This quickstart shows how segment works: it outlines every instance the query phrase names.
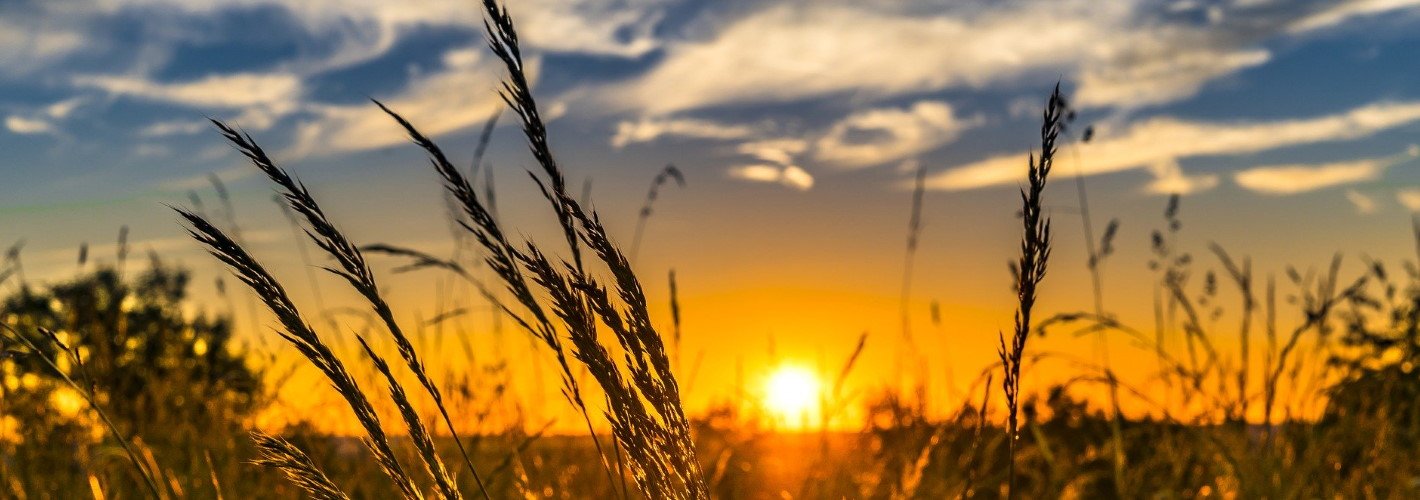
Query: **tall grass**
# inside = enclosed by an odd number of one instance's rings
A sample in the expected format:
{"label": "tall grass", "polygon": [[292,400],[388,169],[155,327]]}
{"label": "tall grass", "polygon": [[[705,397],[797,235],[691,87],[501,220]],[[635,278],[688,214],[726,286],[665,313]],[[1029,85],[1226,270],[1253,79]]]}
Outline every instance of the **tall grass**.
{"label": "tall grass", "polygon": [[370,400],[343,363],[305,320],[280,283],[256,260],[226,234],[199,215],[182,209],[174,209],[188,222],[190,234],[199,242],[206,246],[211,254],[230,268],[267,306],[282,325],[279,335],[290,344],[328,379],[337,392],[349,405],[366,436],[360,439],[372,453],[381,469],[404,498],[421,498],[415,482],[399,462],[390,444],[389,438]]}
{"label": "tall grass", "polygon": [[[634,262],[639,253],[646,226],[653,212],[654,204],[659,196],[660,189],[670,180],[674,180],[677,186],[685,188],[685,179],[683,173],[672,164],[667,164],[653,179],[642,206],[638,214],[636,228],[632,240],[630,252],[630,260]],[[585,192],[581,204],[586,205],[588,196]]]}
{"label": "tall grass", "polygon": [[41,347],[40,343],[6,323],[0,323],[9,336],[0,336],[0,350],[9,351],[8,343],[12,342],[22,345],[35,357],[39,359],[68,386],[81,396],[85,402],[99,416],[107,431],[120,445],[125,455],[142,479],[144,484],[155,499],[164,499],[170,497],[159,486],[156,467],[152,460],[146,460],[136,451],[131,438],[122,432],[98,402],[91,388],[93,384],[88,380],[82,353],[66,344],[52,331],[43,328],[39,329],[40,336],[55,349],[67,356],[67,360],[86,381],[82,384],[71,377],[69,373],[59,367],[60,361],[46,354],[51,350]]}
{"label": "tall grass", "polygon": [[1021,367],[1027,343],[1032,330],[1032,315],[1037,295],[1037,287],[1044,277],[1050,253],[1050,218],[1043,213],[1042,195],[1054,162],[1057,139],[1066,125],[1068,105],[1057,84],[1046,105],[1041,130],[1041,148],[1038,160],[1033,153],[1028,164],[1027,186],[1021,188],[1022,217],[1024,230],[1020,257],[1013,267],[1016,280],[1014,287],[1018,301],[1014,322],[1015,326],[1009,346],[1004,335],[1000,336],[998,354],[1003,367],[1002,387],[1007,407],[1007,430],[1010,447],[1010,462],[1008,466],[1007,493],[1012,499],[1016,494],[1016,444],[1018,439]]}
{"label": "tall grass", "polygon": [[[359,441],[375,460],[360,460],[342,450],[343,438],[289,428],[277,436],[253,431],[250,459],[310,498],[386,497],[459,499],[475,488],[482,497],[578,495],[687,499],[773,495],[824,498],[971,498],[1004,492],[1005,497],[1234,497],[1261,498],[1412,497],[1420,466],[1413,450],[1420,441],[1420,389],[1413,372],[1420,363],[1420,263],[1411,263],[1407,281],[1399,283],[1378,261],[1348,282],[1339,255],[1320,271],[1287,270],[1299,319],[1284,324],[1275,279],[1212,243],[1212,258],[1195,263],[1180,240],[1180,196],[1170,196],[1164,215],[1167,228],[1153,234],[1156,306],[1154,330],[1127,325],[1104,306],[1102,263],[1111,254],[1118,225],[1112,221],[1097,240],[1082,180],[1077,183],[1091,282],[1093,310],[1042,318],[1037,300],[1052,254],[1051,218],[1044,199],[1057,155],[1057,143],[1074,117],[1058,84],[1047,101],[1040,131],[1041,148],[1030,156],[1020,196],[1021,252],[1012,263],[1015,310],[1012,333],[998,332],[999,381],[994,365],[980,375],[952,411],[930,414],[922,396],[891,387],[867,400],[862,432],[831,430],[862,390],[848,392],[846,380],[867,355],[867,332],[861,335],[819,399],[819,432],[799,436],[765,430],[743,394],[693,420],[685,413],[683,380],[693,380],[701,358],[687,371],[682,364],[682,305],[675,271],[669,273],[670,330],[658,329],[634,263],[661,187],[683,176],[671,165],[655,177],[636,220],[629,247],[620,246],[590,203],[590,180],[581,199],[573,199],[533,93],[513,19],[497,0],[483,0],[489,47],[508,73],[500,89],[536,164],[529,172],[561,234],[552,244],[520,238],[496,216],[491,168],[483,159],[502,109],[483,124],[471,168],[461,169],[410,119],[375,101],[429,158],[456,224],[458,242],[477,246],[480,265],[389,244],[359,245],[343,234],[306,187],[276,163],[249,135],[215,120],[220,133],[278,189],[278,201],[297,236],[304,234],[330,259],[328,270],[357,292],[370,327],[353,334],[359,360],[342,359],[333,345],[339,324],[329,318],[317,281],[308,273],[319,315],[302,315],[279,281],[247,250],[226,187],[213,178],[221,209],[209,212],[194,192],[191,209],[176,209],[192,236],[254,292],[279,322],[276,333],[328,382],[359,424]],[[453,418],[465,409],[481,424],[493,406],[506,403],[506,380],[530,365],[501,359],[484,369],[444,374],[418,330],[407,333],[385,296],[366,255],[392,255],[411,262],[393,272],[430,268],[451,273],[475,288],[497,319],[510,321],[557,364],[561,393],[588,435],[551,436],[552,423],[529,422],[515,409],[502,434],[461,433]],[[184,497],[225,489],[276,496],[290,493],[271,484],[243,488],[252,469],[219,469],[206,452],[201,490],[184,490],[173,469],[167,455],[109,416],[87,373],[85,355],[45,327],[23,336],[6,314],[0,364],[19,354],[36,357],[47,376],[78,393],[109,435],[100,446],[78,446],[74,470],[42,471],[0,438],[0,485],[9,497],[74,495]],[[1119,335],[1158,358],[1159,372],[1141,384],[1118,379],[1106,353],[1098,366],[1028,344],[1033,334],[1077,320],[1088,325],[1076,334]],[[908,305],[924,210],[925,170],[918,169],[912,198],[901,290],[904,354],[897,357],[899,374],[912,346]],[[1022,387],[1027,366],[1064,361],[1082,372],[1046,388]],[[6,254],[0,280],[28,290],[18,243]],[[105,485],[94,469],[110,455],[140,482]],[[443,289],[437,311],[420,326],[454,324],[473,307],[444,304]],[[1219,276],[1237,290],[1236,324],[1223,321]],[[1005,422],[993,424],[991,400],[996,386],[1003,392]],[[1107,390],[1108,408],[1094,408],[1077,394]],[[387,334],[400,361],[392,365],[373,339]],[[1322,401],[1321,418],[1308,420],[1297,402]],[[392,406],[403,428],[391,431],[380,419],[385,406]],[[469,474],[444,462],[451,440]],[[439,415],[426,421],[417,408],[426,395]],[[120,235],[119,275],[128,252],[126,227]],[[473,339],[462,331],[467,364],[473,365]],[[1258,405],[1265,436],[1248,422]],[[78,485],[52,493],[44,487],[77,479]],[[486,266],[497,282],[475,276],[477,265]],[[1122,398],[1146,409],[1125,415]],[[85,245],[77,262],[83,272],[89,256]],[[315,264],[301,245],[302,264]]]}
{"label": "tall grass", "polygon": [[[509,15],[494,1],[484,3],[489,29],[489,45],[510,72],[501,92],[519,120],[543,176],[533,175],[562,228],[571,260],[557,263],[532,241],[515,248],[465,177],[433,143],[404,118],[376,101],[429,155],[446,188],[468,219],[461,221],[487,252],[486,261],[533,320],[514,314],[517,323],[552,350],[562,370],[564,393],[586,420],[595,440],[590,411],[568,360],[568,355],[585,365],[606,396],[607,417],[619,448],[624,449],[637,485],[644,495],[659,498],[704,498],[708,496],[671,364],[661,335],[654,329],[639,279],[594,212],[589,213],[567,195],[565,178],[554,158],[524,70],[516,30]],[[310,238],[338,264],[327,270],[341,277],[368,302],[394,341],[398,354],[433,400],[484,496],[489,495],[453,424],[442,395],[382,295],[360,248],[348,240],[331,222],[307,189],[273,162],[252,138],[214,119],[223,136],[278,186],[288,207],[303,218]],[[286,327],[283,336],[329,377],[365,426],[368,444],[398,489],[407,497],[419,497],[414,481],[397,462],[367,396],[304,320],[279,285],[239,244],[200,214],[178,210],[190,225],[192,234],[252,287]],[[444,498],[460,498],[459,492],[399,380],[363,337],[356,335],[364,351],[381,375],[418,451],[422,464]],[[583,246],[607,268],[606,284],[584,268]],[[614,334],[623,357],[619,362],[598,337],[599,324]],[[547,296],[551,313],[533,293],[532,284]],[[572,342],[571,349],[563,348],[562,334]],[[560,320],[560,333],[552,318]]]}
{"label": "tall grass", "polygon": [[[482,480],[468,455],[444,403],[443,395],[431,378],[414,347],[395,318],[392,310],[379,292],[375,277],[359,248],[348,240],[329,220],[309,191],[278,166],[248,137],[220,122],[213,120],[224,136],[279,188],[288,206],[306,221],[310,238],[340,266],[326,269],[347,281],[369,304],[389,333],[401,358],[434,402],[460,451],[468,468],[483,494],[487,496]],[[401,411],[429,470],[447,497],[458,498],[458,493],[441,460],[433,448],[432,439],[418,418],[397,379],[385,369],[380,370],[385,375],[393,397]],[[361,337],[361,345],[379,367],[381,362]]]}

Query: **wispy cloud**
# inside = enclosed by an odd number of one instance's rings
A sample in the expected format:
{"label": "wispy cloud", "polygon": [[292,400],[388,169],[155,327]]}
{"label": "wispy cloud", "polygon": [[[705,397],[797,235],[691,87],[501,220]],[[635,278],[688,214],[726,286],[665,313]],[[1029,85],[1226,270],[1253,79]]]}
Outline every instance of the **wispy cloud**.
{"label": "wispy cloud", "polygon": [[1374,213],[1377,209],[1377,205],[1374,199],[1369,196],[1352,189],[1348,189],[1345,194],[1346,198],[1355,208],[1359,214],[1369,214]]}
{"label": "wispy cloud", "polygon": [[644,117],[634,121],[628,120],[619,122],[610,143],[615,147],[621,148],[631,144],[651,142],[664,137],[677,137],[701,139],[717,139],[722,140],[747,138],[760,132],[756,127],[745,125],[733,125],[704,120],[688,118],[660,118]]}
{"label": "wispy cloud", "polygon": [[802,192],[810,189],[815,185],[813,176],[798,166],[792,165],[781,165],[756,164],[733,167],[729,170],[729,175],[733,178],[754,182],[779,184]]}
{"label": "wispy cloud", "polygon": [[11,114],[5,118],[4,125],[6,129],[16,134],[25,135],[34,135],[43,134],[56,135],[60,134],[59,123],[67,118],[77,109],[88,102],[88,98],[76,97],[58,101],[43,107],[34,112]]}
{"label": "wispy cloud", "polygon": [[[397,94],[381,101],[418,126],[425,134],[436,136],[481,123],[503,103],[494,90],[497,81],[496,64],[491,56],[465,48],[448,52],[444,58],[445,67],[438,71],[418,77]],[[296,156],[341,153],[376,149],[406,142],[408,137],[390,118],[371,104],[333,106],[312,106],[312,112],[317,116],[296,127],[297,142],[285,153]],[[536,78],[539,59],[528,60],[530,78]]]}
{"label": "wispy cloud", "polygon": [[[400,3],[380,0],[241,0],[233,2],[214,2],[207,0],[97,0],[77,3],[85,7],[72,7],[69,12],[110,15],[129,9],[159,8],[202,16],[212,16],[238,7],[283,9],[311,32],[333,36],[343,56],[338,58],[353,62],[379,55],[400,34],[424,26],[456,26],[481,30],[482,14],[475,5],[455,0],[438,0]],[[658,0],[629,0],[610,2],[599,0],[523,0],[509,3],[508,8],[519,21],[520,32],[527,46],[537,50],[631,57],[642,55],[655,48],[654,26],[669,2]]]}
{"label": "wispy cloud", "polygon": [[213,75],[198,79],[179,82],[160,82],[144,78],[124,76],[77,76],[73,83],[78,86],[100,89],[111,94],[202,108],[220,108],[235,109],[262,106],[279,106],[298,100],[303,92],[303,86],[300,78],[293,74],[271,73],[239,73]]}
{"label": "wispy cloud", "polygon": [[791,138],[783,138],[747,142],[736,147],[736,152],[753,158],[759,162],[731,167],[727,172],[730,177],[753,182],[776,183],[801,191],[811,189],[814,184],[814,176],[798,165],[795,158],[808,150],[809,146],[807,141]]}
{"label": "wispy cloud", "polygon": [[1295,37],[1360,15],[1410,6],[1418,0],[1380,0],[1207,3],[1176,3],[1164,9],[1157,2],[1064,0],[922,5],[889,1],[828,1],[777,3],[737,16],[699,22],[691,37],[664,41],[664,57],[651,70],[628,81],[602,86],[595,93],[610,107],[656,115],[703,108],[761,102],[789,102],[849,93],[866,100],[956,88],[980,88],[994,84],[1020,82],[1023,77],[1053,78],[1062,75],[1080,85],[1075,104],[1088,107],[1139,107],[1188,99],[1211,82],[1271,61],[1267,43],[1280,38]]}
{"label": "wispy cloud", "polygon": [[[941,13],[915,16],[878,3],[850,4],[815,2],[769,7],[717,27],[707,38],[679,41],[667,46],[665,60],[640,78],[603,89],[609,104],[656,114],[720,105],[794,100],[850,92],[887,95],[944,88],[956,85],[981,85],[1033,69],[1058,66],[1092,33],[1100,33],[1094,20],[1118,17],[1121,9],[1100,5],[1094,17],[1050,7],[983,13],[972,18]],[[1038,30],[1041,25],[1052,25],[1052,30]]]}
{"label": "wispy cloud", "polygon": [[[1210,122],[1188,121],[1165,117],[1152,118],[1129,126],[1121,133],[1096,138],[1092,143],[1079,146],[1082,159],[1080,170],[1085,175],[1095,175],[1156,166],[1194,157],[1240,155],[1304,144],[1356,139],[1420,120],[1420,102],[1373,103],[1336,114],[1317,117],[1259,122]],[[929,178],[928,186],[935,189],[958,190],[1014,183],[1023,178],[1026,170],[1024,154],[1003,154],[936,174]],[[1063,175],[1075,175],[1075,170],[1061,170]]]}
{"label": "wispy cloud", "polygon": [[1301,193],[1337,186],[1376,179],[1389,167],[1395,163],[1393,159],[1364,159],[1351,161],[1314,165],[1279,165],[1255,167],[1237,172],[1233,175],[1234,181],[1240,186],[1255,192],[1274,195],[1285,195]]}
{"label": "wispy cloud", "polygon": [[1412,212],[1420,212],[1420,189],[1411,188],[1397,191],[1396,196],[1398,202]]}
{"label": "wispy cloud", "polygon": [[1305,16],[1292,24],[1289,31],[1296,32],[1303,32],[1327,28],[1335,26],[1354,17],[1368,16],[1410,8],[1420,7],[1420,0],[1352,0],[1335,2],[1323,9]]}
{"label": "wispy cloud", "polygon": [[1154,194],[1170,194],[1189,195],[1209,190],[1217,186],[1219,182],[1218,176],[1214,174],[1186,174],[1176,162],[1171,160],[1167,160],[1149,165],[1149,171],[1154,175],[1154,179],[1145,186],[1145,191]]}
{"label": "wispy cloud", "polygon": [[784,165],[794,163],[796,157],[808,150],[809,146],[808,142],[801,139],[789,138],[779,138],[754,141],[741,144],[736,147],[736,153],[747,155],[759,160]]}
{"label": "wispy cloud", "polygon": [[900,160],[925,152],[955,140],[961,131],[979,124],[981,120],[977,118],[963,120],[957,117],[949,104],[941,101],[920,101],[906,108],[885,108],[871,109],[850,115],[831,126],[826,134],[815,143],[815,158],[824,162],[853,167],[871,166]]}
{"label": "wispy cloud", "polygon": [[[171,120],[154,123],[141,129],[137,132],[140,136],[153,138],[160,137],[166,137],[178,135],[190,135],[202,132],[210,129],[211,125],[209,122],[196,120]],[[248,125],[244,125],[245,127],[252,128]],[[237,122],[243,122],[241,119]]]}
{"label": "wispy cloud", "polygon": [[14,115],[5,118],[4,122],[6,129],[16,134],[25,135],[50,134],[57,132],[52,124],[46,121]]}
{"label": "wispy cloud", "polygon": [[82,48],[86,40],[80,32],[54,23],[41,23],[14,13],[7,9],[6,15],[0,19],[0,75],[7,75],[17,76],[31,72],[77,52]]}

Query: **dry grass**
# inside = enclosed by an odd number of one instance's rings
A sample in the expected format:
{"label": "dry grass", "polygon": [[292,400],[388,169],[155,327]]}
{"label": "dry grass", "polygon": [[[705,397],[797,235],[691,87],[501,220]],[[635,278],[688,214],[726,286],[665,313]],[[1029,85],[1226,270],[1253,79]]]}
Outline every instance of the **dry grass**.
{"label": "dry grass", "polygon": [[1037,287],[1044,277],[1050,253],[1050,220],[1043,212],[1042,194],[1053,165],[1056,152],[1056,142],[1067,121],[1068,106],[1057,84],[1045,108],[1041,130],[1041,149],[1038,161],[1033,154],[1029,164],[1027,186],[1021,189],[1022,211],[1024,230],[1019,260],[1013,265],[1013,273],[1016,279],[1014,286],[1018,299],[1018,307],[1014,318],[1015,326],[1009,347],[1004,336],[1000,337],[999,355],[1003,368],[1002,385],[1007,407],[1007,428],[1011,456],[1007,484],[1008,497],[1015,497],[1015,449],[1018,438],[1020,391],[1020,373],[1027,343],[1032,331],[1032,315],[1037,295]]}
{"label": "dry grass", "polygon": [[[107,435],[45,456],[0,438],[0,487],[6,497],[143,496],[258,496],[333,499],[399,496],[403,498],[522,497],[723,498],[1232,497],[1259,498],[1412,497],[1420,474],[1420,413],[1413,371],[1420,359],[1420,263],[1397,276],[1376,261],[1348,282],[1340,255],[1320,271],[1288,271],[1297,317],[1288,323],[1275,280],[1214,243],[1206,263],[1193,260],[1181,235],[1180,197],[1170,197],[1152,241],[1156,301],[1153,328],[1128,325],[1105,307],[1102,270],[1120,226],[1114,221],[1095,239],[1082,180],[1078,186],[1094,303],[1091,311],[1045,315],[1036,302],[1051,256],[1051,221],[1044,198],[1061,139],[1074,116],[1058,84],[1043,110],[1039,153],[1031,155],[1020,194],[1021,248],[1012,265],[1016,299],[1013,331],[998,334],[1000,374],[992,367],[979,376],[956,407],[928,414],[924,397],[894,387],[877,394],[848,393],[846,381],[865,354],[869,333],[861,334],[819,400],[820,432],[798,434],[769,431],[754,401],[731,400],[692,418],[684,408],[681,299],[674,270],[669,273],[670,329],[658,329],[634,261],[661,188],[684,177],[671,165],[657,174],[637,215],[630,247],[618,246],[587,198],[573,199],[529,83],[514,22],[498,1],[483,1],[489,47],[508,73],[500,89],[537,165],[530,174],[562,236],[552,243],[519,239],[495,214],[491,167],[482,160],[500,114],[491,116],[480,133],[471,168],[462,170],[409,119],[375,102],[427,155],[448,201],[460,248],[449,259],[399,245],[358,245],[341,232],[307,188],[269,157],[251,136],[215,121],[223,136],[274,184],[295,235],[305,235],[332,263],[327,269],[357,293],[370,328],[354,333],[357,360],[343,359],[331,342],[339,333],[313,275],[308,275],[319,313],[304,314],[242,240],[230,194],[219,180],[212,180],[221,209],[208,212],[195,192],[191,209],[177,209],[193,237],[242,281],[278,320],[277,334],[317,371],[354,417],[368,460],[346,439],[294,424],[276,436],[254,431],[246,447],[199,455],[153,445],[133,426],[112,420],[88,376],[84,355],[43,325],[25,326],[4,314],[4,364],[23,357],[26,368],[78,393]],[[530,421],[507,382],[538,365],[475,354],[463,320],[475,304],[444,304],[408,333],[389,304],[366,257],[376,253],[406,260],[395,272],[436,269],[470,285],[498,319],[510,321],[556,363],[561,393],[586,430],[585,436],[551,436],[552,422]],[[1106,354],[1096,364],[1043,349],[1030,338],[1081,323],[1076,335],[1121,336],[1158,361],[1159,372],[1142,381],[1119,379]],[[903,351],[913,349],[908,301],[922,224],[925,170],[919,170],[911,205],[902,282]],[[464,364],[442,372],[420,327],[456,327],[467,354]],[[1051,387],[1022,387],[1023,374],[1047,361],[1068,363],[1080,373]],[[6,253],[0,278],[28,294],[19,243]],[[829,431],[860,399],[865,412],[859,431]],[[132,484],[108,479],[105,456],[116,457]],[[1239,296],[1237,309],[1225,315],[1218,277]],[[401,363],[392,366],[374,341],[383,329]],[[12,393],[0,385],[0,417],[9,416]],[[1100,391],[1109,394],[1103,410],[1079,398]],[[991,409],[998,387],[1006,417],[1002,425]],[[380,416],[391,407],[402,428],[387,429]],[[1318,401],[1326,407],[1312,420],[1301,406]],[[449,467],[443,455],[457,449],[464,467]],[[129,249],[120,235],[119,277]],[[81,273],[90,259],[85,245],[78,260]],[[221,465],[240,460],[265,469]],[[437,415],[419,412],[425,398]],[[1147,411],[1123,412],[1124,401]],[[302,245],[301,262],[315,264]],[[26,423],[51,417],[37,411]]]}

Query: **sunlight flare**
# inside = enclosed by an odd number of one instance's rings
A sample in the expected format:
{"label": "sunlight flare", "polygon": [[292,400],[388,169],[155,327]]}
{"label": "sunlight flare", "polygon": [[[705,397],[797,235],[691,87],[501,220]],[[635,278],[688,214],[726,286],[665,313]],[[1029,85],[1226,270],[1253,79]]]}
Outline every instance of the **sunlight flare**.
{"label": "sunlight flare", "polygon": [[812,371],[802,367],[793,365],[784,365],[777,368],[766,377],[764,389],[764,405],[769,415],[775,423],[794,429],[804,429],[815,423],[819,419],[822,387],[819,377]]}

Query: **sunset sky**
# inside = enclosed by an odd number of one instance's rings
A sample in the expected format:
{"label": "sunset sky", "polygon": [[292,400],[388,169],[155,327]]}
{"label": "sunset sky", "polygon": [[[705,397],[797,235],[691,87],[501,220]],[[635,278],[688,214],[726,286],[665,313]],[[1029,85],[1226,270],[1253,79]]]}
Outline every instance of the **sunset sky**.
{"label": "sunset sky", "polygon": [[[1074,175],[1084,174],[1096,233],[1113,217],[1122,224],[1106,274],[1106,306],[1131,322],[1151,327],[1155,274],[1148,269],[1150,232],[1160,227],[1168,193],[1183,194],[1181,247],[1195,253],[1197,272],[1219,267],[1206,246],[1216,241],[1236,256],[1251,256],[1260,276],[1323,265],[1337,251],[1355,273],[1366,256],[1394,262],[1415,256],[1408,218],[1420,202],[1420,0],[945,1],[837,0],[704,2],[669,0],[515,0],[508,2],[536,71],[535,92],[550,123],[553,148],[576,186],[591,178],[592,201],[616,238],[628,244],[650,179],[668,162],[684,171],[688,186],[663,188],[636,264],[660,312],[666,311],[666,273],[677,270],[685,316],[685,370],[702,355],[689,400],[693,407],[732,394],[739,364],[748,378],[761,376],[776,359],[833,372],[865,330],[870,344],[854,379],[863,388],[893,383],[901,350],[923,354],[936,397],[956,399],[995,354],[996,332],[1009,329],[1013,306],[1007,264],[1020,245],[1017,187],[1038,136],[1041,107],[1058,80],[1079,112],[1046,195],[1058,238],[1040,306],[1050,313],[1091,308]],[[451,236],[435,174],[399,128],[367,101],[379,98],[433,136],[460,162],[469,162],[481,125],[501,103],[494,90],[502,71],[484,45],[480,12],[473,0],[8,0],[0,12],[0,244],[23,240],[26,278],[43,282],[72,276],[79,246],[87,241],[96,260],[111,260],[118,227],[129,225],[134,243],[196,270],[196,295],[210,311],[228,311],[210,283],[223,271],[191,242],[163,203],[186,205],[195,191],[210,211],[219,207],[207,178],[214,173],[230,187],[245,237],[305,304],[312,298],[290,229],[270,199],[273,191],[204,121],[210,116],[244,128],[311,187],[333,218],[359,242],[388,242],[448,254]],[[502,211],[517,232],[561,250],[548,228],[550,213],[523,172],[533,166],[519,131],[505,114],[489,151]],[[909,304],[916,349],[903,348],[899,309],[912,180],[919,166],[927,171],[923,232]],[[435,274],[382,275],[384,287],[408,322],[437,315]],[[1142,378],[1154,367],[1147,353],[1120,339],[1110,344],[1119,370]],[[1031,346],[1092,357],[1091,343],[1062,334]],[[483,348],[494,344],[487,319],[464,321]],[[351,297],[338,281],[321,277],[328,302]],[[509,330],[505,344],[526,349],[524,338]],[[1088,145],[1077,140],[1087,125],[1096,131]],[[941,325],[929,320],[933,301],[940,305]],[[1064,369],[1026,379],[1027,388]],[[379,272],[396,263],[377,257]]]}

